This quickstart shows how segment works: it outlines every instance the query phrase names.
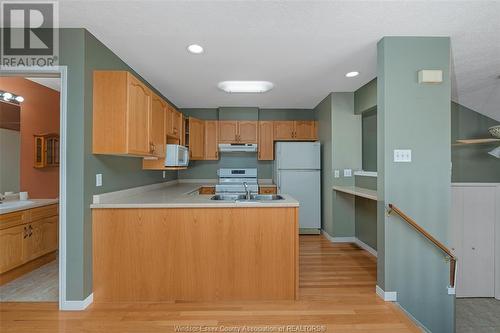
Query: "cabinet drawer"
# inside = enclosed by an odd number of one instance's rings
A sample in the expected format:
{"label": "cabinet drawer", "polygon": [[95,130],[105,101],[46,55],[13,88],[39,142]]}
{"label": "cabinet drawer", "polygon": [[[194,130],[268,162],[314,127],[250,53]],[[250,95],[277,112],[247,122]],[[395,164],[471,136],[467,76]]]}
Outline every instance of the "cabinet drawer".
{"label": "cabinet drawer", "polygon": [[56,205],[45,206],[36,208],[30,210],[31,217],[31,221],[34,221],[48,217],[55,216],[59,215],[58,214],[58,204],[54,204]]}
{"label": "cabinet drawer", "polygon": [[18,211],[10,213],[0,215],[0,230],[23,224],[29,222],[29,215],[30,215],[28,210],[23,210],[25,211]]}
{"label": "cabinet drawer", "polygon": [[264,187],[259,187],[259,194],[277,194],[277,187],[275,186],[268,186]]}

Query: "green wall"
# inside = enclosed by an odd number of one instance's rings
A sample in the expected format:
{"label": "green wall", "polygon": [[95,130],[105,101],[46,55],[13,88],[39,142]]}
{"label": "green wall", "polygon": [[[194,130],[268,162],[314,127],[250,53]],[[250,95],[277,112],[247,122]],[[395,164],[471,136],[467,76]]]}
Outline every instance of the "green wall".
{"label": "green wall", "polygon": [[362,167],[364,171],[377,171],[377,114],[376,108],[362,114]]}
{"label": "green wall", "polygon": [[[378,225],[383,227],[384,238],[377,240],[378,250],[382,249],[386,261],[377,263],[385,271],[378,281],[385,291],[397,291],[397,301],[402,307],[432,332],[454,332],[454,296],[446,294],[449,281],[449,268],[440,251],[394,214],[387,216],[384,209],[389,203],[395,204],[434,236],[445,244],[449,244],[450,212],[451,161],[450,72],[450,39],[446,37],[384,37],[378,44],[378,193],[379,197],[378,212]],[[443,70],[444,83],[439,84],[418,84],[417,71],[427,68]],[[399,148],[412,149],[412,163],[394,163],[392,151]]]}
{"label": "green wall", "polygon": [[[473,145],[452,146],[452,182],[500,182],[500,160],[488,154],[488,152],[500,144]],[[451,133],[452,143],[459,139],[484,138],[489,138],[488,128],[500,124],[499,122],[456,103],[451,102],[451,116],[452,122]]]}
{"label": "green wall", "polygon": [[[310,109],[260,109],[256,107],[222,107],[218,108],[188,108],[180,110],[187,116],[191,116],[205,120],[310,120],[315,120],[315,112]],[[257,160],[257,154],[241,153],[220,153],[220,160],[212,161],[192,161],[188,169],[179,171],[179,178],[184,179],[213,179],[217,178],[216,171],[220,168],[258,168],[258,177],[262,179],[272,179],[272,161],[261,161]]]}
{"label": "green wall", "polygon": [[[138,186],[160,182],[177,178],[177,174],[173,172],[167,173],[167,179],[163,179],[161,171],[143,171],[141,159],[129,157],[97,156],[92,154],[92,73],[94,69],[113,70],[127,70],[134,71],[87,31],[83,29],[60,29],[60,64],[68,67],[68,117],[67,158],[68,162],[67,189],[67,213],[67,300],[84,300],[92,291],[92,254],[91,211],[89,207],[94,194],[118,190]],[[103,173],[103,187],[95,187],[95,173]]]}
{"label": "green wall", "polygon": [[318,136],[321,143],[321,224],[321,228],[330,235],[333,235],[332,214],[333,193],[332,189],[333,183],[333,177],[332,164],[333,160],[332,155],[333,151],[332,146],[332,95],[330,94],[314,108],[314,113],[316,114],[318,121]]}
{"label": "green wall", "polygon": [[377,106],[377,79],[375,78],[354,92],[354,114],[361,114],[366,112],[375,110]]}

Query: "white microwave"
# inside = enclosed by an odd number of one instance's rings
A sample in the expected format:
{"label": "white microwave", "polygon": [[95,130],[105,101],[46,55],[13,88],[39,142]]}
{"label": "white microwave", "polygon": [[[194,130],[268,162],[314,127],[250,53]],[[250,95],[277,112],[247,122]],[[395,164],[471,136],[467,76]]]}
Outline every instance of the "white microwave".
{"label": "white microwave", "polygon": [[187,147],[179,145],[173,144],[166,144],[166,151],[165,166],[188,166],[189,162],[189,151]]}

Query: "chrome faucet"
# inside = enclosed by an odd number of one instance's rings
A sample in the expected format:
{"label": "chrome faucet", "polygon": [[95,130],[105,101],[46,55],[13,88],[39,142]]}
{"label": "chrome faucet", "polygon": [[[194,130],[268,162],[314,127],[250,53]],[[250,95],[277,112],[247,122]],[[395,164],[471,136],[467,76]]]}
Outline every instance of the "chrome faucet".
{"label": "chrome faucet", "polygon": [[4,203],[3,202],[6,198],[6,196],[1,193],[0,194],[0,204]]}
{"label": "chrome faucet", "polygon": [[245,188],[246,196],[246,200],[250,200],[251,199],[250,192],[249,187],[248,189],[248,184],[245,182],[243,182],[243,184]]}

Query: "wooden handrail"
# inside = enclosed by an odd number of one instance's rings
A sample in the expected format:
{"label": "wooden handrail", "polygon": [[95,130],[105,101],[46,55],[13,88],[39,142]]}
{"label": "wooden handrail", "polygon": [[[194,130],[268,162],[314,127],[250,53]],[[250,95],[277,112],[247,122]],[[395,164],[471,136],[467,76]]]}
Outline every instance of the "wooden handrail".
{"label": "wooden handrail", "polygon": [[398,208],[392,204],[389,204],[389,215],[393,211],[399,215],[402,219],[410,225],[422,235],[430,241],[450,258],[450,286],[453,288],[455,284],[455,280],[456,264],[457,259],[448,248],[419,225],[410,217],[403,212]]}

